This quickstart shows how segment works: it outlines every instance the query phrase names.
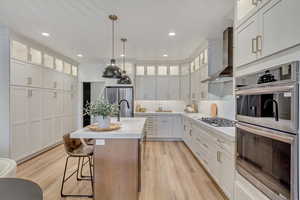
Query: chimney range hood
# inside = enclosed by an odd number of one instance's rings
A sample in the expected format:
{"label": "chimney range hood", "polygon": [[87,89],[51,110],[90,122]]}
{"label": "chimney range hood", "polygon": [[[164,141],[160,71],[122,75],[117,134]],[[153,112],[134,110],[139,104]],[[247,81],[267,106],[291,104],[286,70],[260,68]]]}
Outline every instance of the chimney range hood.
{"label": "chimney range hood", "polygon": [[233,73],[233,29],[232,27],[228,27],[223,33],[223,51],[222,55],[223,59],[222,63],[224,63],[219,67],[218,67],[216,71],[210,74],[208,79],[202,81],[202,82],[211,81],[218,79],[219,81],[223,79],[227,81],[232,79]]}

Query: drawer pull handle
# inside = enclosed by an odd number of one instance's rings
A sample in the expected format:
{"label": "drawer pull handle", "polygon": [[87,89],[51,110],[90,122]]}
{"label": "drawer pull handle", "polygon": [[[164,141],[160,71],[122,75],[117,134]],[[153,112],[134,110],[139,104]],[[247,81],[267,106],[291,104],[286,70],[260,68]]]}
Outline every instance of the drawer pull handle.
{"label": "drawer pull handle", "polygon": [[252,53],[255,54],[257,53],[257,38],[253,38],[252,41]]}
{"label": "drawer pull handle", "polygon": [[258,52],[262,52],[262,37],[260,34],[258,37],[257,35],[256,41],[257,45],[256,43],[257,49]]}
{"label": "drawer pull handle", "polygon": [[32,77],[28,77],[27,80],[27,84],[30,85],[32,84]]}

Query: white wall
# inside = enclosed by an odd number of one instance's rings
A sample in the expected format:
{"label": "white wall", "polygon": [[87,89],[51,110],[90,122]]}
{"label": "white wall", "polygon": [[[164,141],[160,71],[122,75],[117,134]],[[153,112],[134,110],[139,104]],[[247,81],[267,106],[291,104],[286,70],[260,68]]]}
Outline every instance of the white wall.
{"label": "white wall", "polygon": [[10,58],[9,60],[10,54],[10,53],[9,30],[5,27],[0,25],[0,157],[9,157],[9,146],[10,142],[9,131],[10,133],[9,126],[9,121],[10,117],[9,112],[9,99],[10,101],[9,92],[9,80]]}
{"label": "white wall", "polygon": [[235,105],[234,98],[232,95],[231,99],[229,98],[226,100],[211,100],[201,101],[198,103],[198,107],[199,113],[210,115],[211,105],[212,104],[214,103],[217,104],[218,110],[218,117],[221,117],[233,120],[235,119]]}

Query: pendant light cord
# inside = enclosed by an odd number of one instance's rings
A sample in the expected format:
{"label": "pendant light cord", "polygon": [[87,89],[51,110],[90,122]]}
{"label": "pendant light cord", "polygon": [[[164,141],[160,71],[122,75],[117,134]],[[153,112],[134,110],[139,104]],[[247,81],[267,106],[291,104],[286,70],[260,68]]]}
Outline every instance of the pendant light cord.
{"label": "pendant light cord", "polygon": [[123,69],[125,72],[125,39],[123,42]]}
{"label": "pendant light cord", "polygon": [[112,20],[112,59],[114,59],[114,41],[115,37],[114,30],[114,20]]}

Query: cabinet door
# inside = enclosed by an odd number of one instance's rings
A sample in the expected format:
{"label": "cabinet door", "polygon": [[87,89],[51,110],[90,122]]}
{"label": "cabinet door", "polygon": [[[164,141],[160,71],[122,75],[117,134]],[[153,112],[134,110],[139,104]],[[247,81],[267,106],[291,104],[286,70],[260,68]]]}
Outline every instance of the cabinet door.
{"label": "cabinet door", "polygon": [[63,92],[59,91],[52,91],[54,92],[53,96],[54,100],[54,116],[57,117],[61,117],[64,113],[64,99]]}
{"label": "cabinet door", "polygon": [[172,125],[171,136],[173,138],[182,138],[183,136],[183,125],[182,118],[179,116],[176,116],[172,117],[172,123],[171,127]]}
{"label": "cabinet door", "polygon": [[29,135],[30,145],[27,147],[30,149],[31,153],[34,153],[38,151],[42,148],[42,94],[40,89],[28,89],[29,95],[28,105],[29,113],[29,119],[28,123],[29,127]]}
{"label": "cabinet door", "polygon": [[247,64],[257,59],[257,43],[256,39],[259,33],[259,27],[258,18],[259,17],[255,16],[250,19],[237,30],[237,65],[239,66]]}
{"label": "cabinet door", "polygon": [[300,0],[273,0],[262,9],[261,14],[261,37],[258,42],[263,44],[260,45],[262,50],[262,56],[267,56],[277,52],[291,47],[300,43],[300,14],[299,10],[300,6]]}
{"label": "cabinet door", "polygon": [[219,155],[220,159],[221,166],[220,169],[221,170],[220,175],[220,181],[221,187],[222,189],[229,199],[233,199],[234,191],[234,175],[235,167],[234,156],[229,154],[226,152],[222,150],[221,150]]}
{"label": "cabinet door", "polygon": [[15,59],[23,61],[27,61],[28,57],[28,50],[27,46],[19,42],[13,40],[11,43],[11,57]]}
{"label": "cabinet door", "polygon": [[137,76],[135,79],[135,99],[138,100],[144,100],[144,91],[145,93],[144,87],[145,83],[144,81],[144,77],[142,76]]}
{"label": "cabinet door", "polygon": [[55,142],[58,142],[62,140],[63,134],[63,119],[60,117],[58,117],[54,119],[54,124],[53,122],[54,127],[53,127]]}
{"label": "cabinet door", "polygon": [[27,148],[25,148],[29,145],[28,140],[29,137],[28,132],[28,98],[29,94],[27,88],[19,87],[11,87],[10,96],[11,94],[11,103],[10,107],[11,111],[11,134],[12,132],[11,139],[11,156],[13,159],[18,160],[24,158],[29,152]]}
{"label": "cabinet door", "polygon": [[211,175],[218,184],[220,184],[219,178],[220,176],[220,164],[218,160],[219,160],[219,155],[220,153],[219,148],[216,144],[212,143],[209,145],[208,162],[209,167],[211,174]]}
{"label": "cabinet door", "polygon": [[156,92],[157,100],[168,100],[170,98],[169,87],[169,77],[167,76],[161,76],[157,77],[157,87]]}
{"label": "cabinet door", "polygon": [[161,116],[157,118],[157,135],[155,136],[162,138],[167,138],[171,136],[171,130],[172,130],[171,128],[172,124],[170,118],[171,117],[165,116]]}
{"label": "cabinet door", "polygon": [[189,75],[185,75],[181,77],[181,90],[180,92],[181,96],[181,100],[188,102],[190,98],[190,82]]}
{"label": "cabinet door", "polygon": [[72,93],[70,92],[64,92],[63,95],[63,114],[64,116],[68,116],[72,115]]}
{"label": "cabinet door", "polygon": [[180,78],[177,76],[170,76],[169,79],[168,83],[169,87],[168,91],[169,95],[168,101],[169,100],[179,100],[180,98],[179,99],[180,93]]}
{"label": "cabinet door", "polygon": [[145,76],[144,78],[143,91],[144,89],[143,93],[144,95],[143,99],[146,100],[156,100],[156,77],[152,76]]}
{"label": "cabinet door", "polygon": [[43,124],[42,140],[42,144],[43,148],[47,147],[53,144],[54,144],[55,139],[54,128],[54,123],[53,118],[49,118],[47,119],[43,119],[42,126]]}
{"label": "cabinet door", "polygon": [[197,98],[197,83],[196,85],[197,79],[197,72],[193,72],[191,75],[191,89],[190,87],[191,91],[191,99],[194,100]]}
{"label": "cabinet door", "polygon": [[71,91],[73,88],[73,78],[67,75],[62,74],[64,75],[62,75],[63,79],[63,89],[66,91]]}
{"label": "cabinet door", "polygon": [[52,119],[54,117],[55,109],[55,99],[56,91],[54,90],[44,90],[43,93],[43,119]]}
{"label": "cabinet door", "polygon": [[253,13],[256,8],[257,8],[258,4],[259,1],[257,0],[237,0],[237,16],[238,20],[240,20],[252,13]]}
{"label": "cabinet door", "polygon": [[53,71],[48,69],[44,69],[43,72],[43,85],[45,88],[52,89],[63,89],[64,82],[63,77],[63,75],[61,73]]}
{"label": "cabinet door", "polygon": [[10,81],[12,85],[23,86],[27,86],[40,87],[41,85],[41,80],[42,72],[40,67],[16,61],[11,61],[11,66]]}

